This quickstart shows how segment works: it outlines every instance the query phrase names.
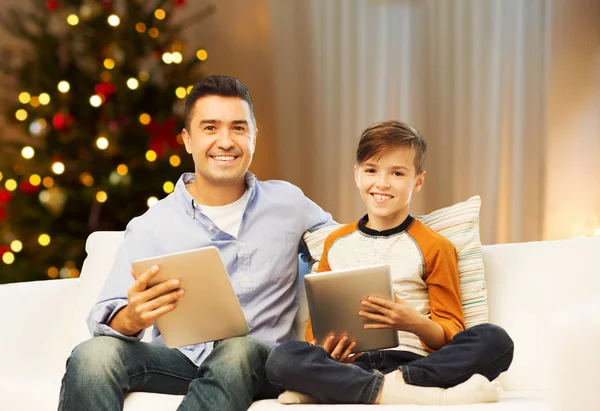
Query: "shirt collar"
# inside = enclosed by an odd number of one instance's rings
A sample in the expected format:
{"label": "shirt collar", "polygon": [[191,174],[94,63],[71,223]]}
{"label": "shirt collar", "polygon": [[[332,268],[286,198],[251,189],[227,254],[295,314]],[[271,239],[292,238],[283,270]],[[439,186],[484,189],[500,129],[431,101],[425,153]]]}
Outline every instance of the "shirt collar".
{"label": "shirt collar", "polygon": [[394,235],[402,232],[408,229],[411,224],[414,220],[414,216],[408,215],[406,219],[398,226],[387,230],[382,231],[378,231],[370,228],[365,225],[368,221],[368,214],[358,221],[358,229],[363,233],[371,236],[382,237],[386,237]]}

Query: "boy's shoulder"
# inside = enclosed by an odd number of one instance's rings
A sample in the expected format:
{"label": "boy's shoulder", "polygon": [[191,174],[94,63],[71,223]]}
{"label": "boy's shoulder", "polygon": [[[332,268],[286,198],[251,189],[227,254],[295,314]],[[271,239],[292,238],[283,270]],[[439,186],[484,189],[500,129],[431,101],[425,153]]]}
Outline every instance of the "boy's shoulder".
{"label": "boy's shoulder", "polygon": [[424,249],[430,250],[449,251],[455,252],[455,246],[449,239],[426,225],[418,219],[415,218],[413,222],[407,231],[415,240],[421,249],[425,251]]}
{"label": "boy's shoulder", "polygon": [[325,247],[328,248],[337,240],[343,237],[345,237],[357,231],[358,229],[358,220],[348,224],[342,225],[336,229],[329,233],[325,240]]}

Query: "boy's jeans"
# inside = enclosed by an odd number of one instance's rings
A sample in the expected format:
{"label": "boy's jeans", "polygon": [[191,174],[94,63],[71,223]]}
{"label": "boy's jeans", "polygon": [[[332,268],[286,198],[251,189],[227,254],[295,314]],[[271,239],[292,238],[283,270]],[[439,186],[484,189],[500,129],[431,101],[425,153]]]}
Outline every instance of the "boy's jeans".
{"label": "boy's jeans", "polygon": [[481,324],[456,334],[451,343],[425,357],[407,351],[385,350],[366,352],[352,364],[337,363],[321,346],[314,346],[306,342],[291,341],[283,344],[273,350],[267,361],[267,377],[270,382],[282,388],[308,394],[324,403],[374,403],[383,383],[384,375],[399,368],[406,383],[419,386],[429,386],[445,388],[454,386],[468,380],[473,374],[481,374],[491,380],[495,378],[502,372],[507,370],[512,360],[514,347],[512,340],[502,328],[491,324]]}
{"label": "boy's jeans", "polygon": [[220,341],[199,368],[180,351],[155,344],[126,341],[107,336],[92,338],[77,346],[67,361],[67,370],[62,382],[60,395],[59,410],[122,410],[125,396],[129,392],[138,391],[186,395],[177,410],[247,410],[255,398],[274,398],[279,392],[265,380],[265,362],[272,348],[264,343],[250,337],[238,337]]}

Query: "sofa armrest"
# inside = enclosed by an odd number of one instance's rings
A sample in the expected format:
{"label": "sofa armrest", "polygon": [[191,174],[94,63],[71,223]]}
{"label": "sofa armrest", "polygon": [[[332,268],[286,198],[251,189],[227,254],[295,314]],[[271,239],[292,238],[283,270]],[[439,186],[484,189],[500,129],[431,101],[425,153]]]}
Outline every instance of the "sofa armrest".
{"label": "sofa armrest", "polygon": [[3,374],[9,374],[15,378],[32,376],[59,375],[64,372],[65,361],[71,351],[71,335],[74,303],[79,289],[79,279],[67,279],[63,280],[52,280],[0,285],[0,328],[3,334],[0,340],[0,364],[2,364]]}

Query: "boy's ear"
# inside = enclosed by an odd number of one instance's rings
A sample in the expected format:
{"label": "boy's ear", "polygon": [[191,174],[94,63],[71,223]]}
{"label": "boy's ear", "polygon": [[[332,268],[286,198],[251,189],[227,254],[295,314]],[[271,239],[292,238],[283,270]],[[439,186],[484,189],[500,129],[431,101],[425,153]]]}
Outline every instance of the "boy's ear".
{"label": "boy's ear", "polygon": [[426,174],[426,171],[423,171],[421,174],[417,175],[414,188],[413,187],[413,191],[418,192],[420,191],[424,182]]}
{"label": "boy's ear", "polygon": [[359,182],[358,165],[355,164],[353,168],[354,170],[354,177],[356,186],[359,187]]}

